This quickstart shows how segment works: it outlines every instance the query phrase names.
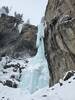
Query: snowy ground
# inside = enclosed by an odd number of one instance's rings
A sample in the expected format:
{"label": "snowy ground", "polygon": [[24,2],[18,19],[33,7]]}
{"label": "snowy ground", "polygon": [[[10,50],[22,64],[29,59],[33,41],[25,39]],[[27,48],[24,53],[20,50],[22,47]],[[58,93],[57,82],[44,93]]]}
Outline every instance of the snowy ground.
{"label": "snowy ground", "polygon": [[33,100],[75,100],[75,75],[68,80],[64,82],[63,80],[63,84],[61,87],[59,83],[54,86],[50,88],[45,88],[38,91],[32,95]]}
{"label": "snowy ground", "polygon": [[75,75],[73,76],[69,79],[67,81],[63,81],[62,84],[62,85],[61,87],[59,83],[54,86],[50,88],[47,87],[39,90],[31,95],[32,94],[27,93],[27,91],[24,91],[19,88],[16,89],[7,87],[8,86],[2,86],[4,85],[0,84],[0,100],[75,100]]}
{"label": "snowy ground", "polygon": [[0,84],[0,100],[31,100],[29,99],[31,95],[27,93],[27,92],[22,90],[18,88],[17,89],[6,87],[8,86],[2,86],[4,85]]}

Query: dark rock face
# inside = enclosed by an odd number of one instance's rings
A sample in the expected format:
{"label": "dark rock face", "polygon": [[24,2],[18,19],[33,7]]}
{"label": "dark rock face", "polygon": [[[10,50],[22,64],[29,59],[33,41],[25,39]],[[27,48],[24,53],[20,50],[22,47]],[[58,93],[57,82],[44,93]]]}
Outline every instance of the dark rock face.
{"label": "dark rock face", "polygon": [[50,74],[51,78],[50,82],[50,86],[53,85],[58,82],[60,78],[64,78],[63,77],[66,72],[71,70],[75,70],[75,5],[74,7],[75,3],[75,0],[48,0],[48,4],[46,10],[45,16],[47,24],[47,28],[45,30],[45,48],[47,59],[48,61]]}
{"label": "dark rock face", "polygon": [[35,46],[37,27],[33,25],[26,24],[24,25],[21,33],[19,33],[17,22],[17,21],[16,17],[10,16],[8,16],[4,15],[6,16],[1,16],[0,19],[0,56],[4,56],[6,55],[16,57],[23,56],[27,54],[31,56],[35,55],[36,51],[36,46]]}
{"label": "dark rock face", "polygon": [[16,46],[15,51],[20,52],[20,56],[23,55],[24,55],[24,53],[30,54],[32,56],[36,54],[36,39],[37,27],[36,27],[33,25],[25,24],[23,27],[22,31],[17,41],[16,42],[15,48]]}

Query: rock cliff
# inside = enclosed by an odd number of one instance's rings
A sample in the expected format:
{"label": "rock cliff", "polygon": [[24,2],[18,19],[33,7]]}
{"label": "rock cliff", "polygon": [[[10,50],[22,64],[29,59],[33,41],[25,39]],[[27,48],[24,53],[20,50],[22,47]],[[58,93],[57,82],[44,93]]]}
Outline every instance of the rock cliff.
{"label": "rock cliff", "polygon": [[0,17],[0,56],[4,56],[8,55],[6,56],[19,57],[24,56],[28,55],[26,56],[31,56],[35,55],[36,51],[36,47],[35,45],[36,41],[36,37],[37,27],[33,25],[28,24],[24,24],[22,30],[20,34],[19,32],[17,20],[17,18],[13,16],[3,15]]}
{"label": "rock cliff", "polygon": [[46,56],[48,61],[50,74],[51,78],[50,82],[50,86],[53,85],[58,82],[61,77],[62,79],[64,75],[67,71],[71,70],[75,70],[75,0],[48,0],[48,4],[46,9],[45,16],[47,24],[47,28],[45,30],[45,46]]}

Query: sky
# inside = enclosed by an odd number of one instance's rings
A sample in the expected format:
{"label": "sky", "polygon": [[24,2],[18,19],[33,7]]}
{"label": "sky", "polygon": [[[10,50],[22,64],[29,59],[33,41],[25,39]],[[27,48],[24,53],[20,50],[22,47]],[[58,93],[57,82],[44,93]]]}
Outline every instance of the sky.
{"label": "sky", "polygon": [[25,22],[29,19],[30,19],[31,24],[38,25],[40,22],[42,16],[44,16],[45,11],[48,0],[0,0],[0,7],[5,6],[7,6],[12,10],[10,11],[12,15],[13,15],[15,11],[18,13],[19,13],[23,14],[23,18]]}

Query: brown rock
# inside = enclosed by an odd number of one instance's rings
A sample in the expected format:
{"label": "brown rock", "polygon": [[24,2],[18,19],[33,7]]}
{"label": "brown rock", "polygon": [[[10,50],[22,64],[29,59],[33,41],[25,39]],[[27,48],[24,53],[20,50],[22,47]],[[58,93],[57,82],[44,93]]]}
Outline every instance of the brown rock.
{"label": "brown rock", "polygon": [[16,48],[14,49],[18,52],[22,52],[20,53],[23,54],[28,53],[32,56],[36,54],[36,39],[37,27],[36,27],[33,25],[25,24],[19,37],[17,42],[15,46]]}
{"label": "brown rock", "polygon": [[75,5],[74,7],[75,3],[75,0],[48,0],[48,4],[46,10],[45,15],[47,23],[47,29],[45,31],[45,49],[46,53],[49,66],[49,69],[51,78],[50,82],[50,86],[58,82],[60,78],[62,79],[65,73],[66,72],[71,70],[75,70]]}

